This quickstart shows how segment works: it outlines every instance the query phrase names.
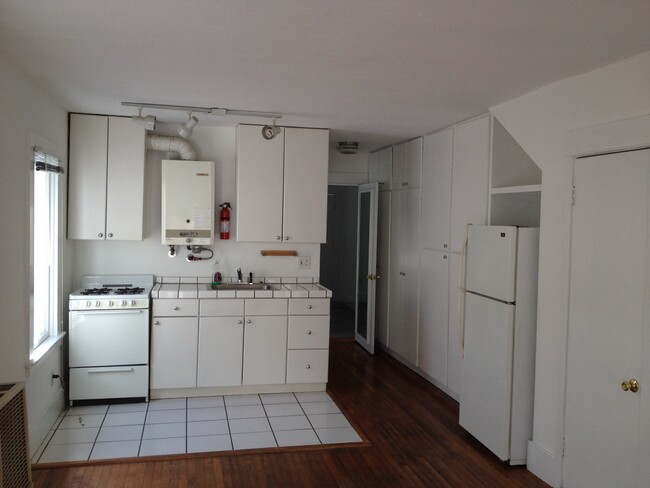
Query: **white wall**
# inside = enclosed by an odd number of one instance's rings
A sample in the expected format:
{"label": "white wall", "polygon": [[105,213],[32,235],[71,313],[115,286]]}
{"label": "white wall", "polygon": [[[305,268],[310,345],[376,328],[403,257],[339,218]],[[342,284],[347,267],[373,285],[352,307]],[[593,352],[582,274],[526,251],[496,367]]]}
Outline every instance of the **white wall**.
{"label": "white wall", "polygon": [[329,159],[329,171],[328,180],[329,184],[339,184],[343,185],[350,184],[360,184],[368,182],[368,161],[369,153],[365,152],[360,152],[353,155],[340,154],[336,148],[331,145]]}
{"label": "white wall", "polygon": [[[4,53],[0,52],[0,165],[3,174],[0,180],[1,238],[0,268],[3,278],[0,282],[0,308],[2,315],[0,322],[0,383],[26,380],[27,399],[31,445],[33,450],[38,447],[47,430],[51,425],[53,405],[63,406],[63,393],[58,382],[51,380],[51,372],[61,373],[61,348],[57,347],[35,367],[26,369],[29,351],[29,326],[30,322],[29,293],[30,280],[29,271],[30,246],[29,207],[29,182],[31,167],[31,142],[34,135],[49,142],[48,146],[57,148],[59,156],[65,159],[67,151],[67,115],[64,109],[45,93],[9,60]],[[69,274],[64,271],[64,282],[69,282]]]}
{"label": "white wall", "polygon": [[[241,267],[244,274],[252,271],[255,277],[318,277],[320,264],[320,244],[248,243],[239,243],[235,241],[237,221],[236,192],[236,129],[232,127],[211,127],[199,125],[195,128],[190,140],[199,152],[199,159],[216,161],[216,176],[215,197],[218,204],[228,201],[234,206],[231,215],[231,239],[226,241],[216,239],[212,248],[225,276],[234,276],[236,267]],[[141,241],[67,241],[73,255],[73,287],[78,287],[82,274],[141,273],[163,276],[211,276],[214,260],[190,263],[186,261],[187,249],[180,247],[177,256],[172,259],[167,256],[168,246],[161,245],[161,160],[168,157],[166,153],[148,151],[147,156],[145,180],[145,239]],[[311,256],[311,267],[307,269],[298,269],[298,257],[261,257],[260,249],[297,249],[300,256]],[[155,132],[173,134],[174,127],[160,125]]]}
{"label": "white wall", "polygon": [[568,315],[571,166],[571,159],[566,156],[566,131],[638,116],[650,114],[650,51],[630,59],[578,76],[563,80],[492,108],[492,112],[523,148],[542,169],[542,185],[536,380],[535,385],[535,409],[533,442],[529,445],[528,464],[530,470],[553,486],[560,486],[562,463],[560,455],[563,435],[565,360]]}

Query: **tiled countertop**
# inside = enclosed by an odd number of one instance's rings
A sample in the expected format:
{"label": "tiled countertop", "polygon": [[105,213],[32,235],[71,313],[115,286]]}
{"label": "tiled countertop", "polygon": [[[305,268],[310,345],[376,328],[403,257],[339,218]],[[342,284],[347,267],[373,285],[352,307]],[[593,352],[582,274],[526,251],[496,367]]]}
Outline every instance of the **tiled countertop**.
{"label": "tiled countertop", "polygon": [[271,285],[273,289],[265,290],[212,290],[210,279],[198,278],[158,277],[151,293],[151,298],[331,298],[333,292],[309,278],[309,282],[300,282],[295,278],[266,278],[260,281]]}

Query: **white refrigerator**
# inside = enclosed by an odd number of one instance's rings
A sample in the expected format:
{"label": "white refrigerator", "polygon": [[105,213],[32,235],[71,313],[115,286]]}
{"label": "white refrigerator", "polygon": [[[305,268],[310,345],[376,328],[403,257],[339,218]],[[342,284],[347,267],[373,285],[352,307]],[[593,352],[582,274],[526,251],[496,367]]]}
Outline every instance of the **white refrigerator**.
{"label": "white refrigerator", "polygon": [[512,464],[526,464],[527,444],[532,435],[535,352],[539,229],[504,226],[489,226],[469,225],[466,257],[464,331],[464,353],[461,366],[460,409],[459,423],[471,434],[501,459]]}

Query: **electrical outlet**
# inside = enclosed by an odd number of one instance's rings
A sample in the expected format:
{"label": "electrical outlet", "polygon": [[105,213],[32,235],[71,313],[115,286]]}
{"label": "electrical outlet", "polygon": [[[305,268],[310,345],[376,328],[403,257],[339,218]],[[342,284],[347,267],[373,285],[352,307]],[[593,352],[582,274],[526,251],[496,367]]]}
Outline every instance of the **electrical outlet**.
{"label": "electrical outlet", "polygon": [[301,256],[303,257],[299,257],[298,264],[299,268],[307,269],[310,268],[311,264],[311,260],[309,256]]}

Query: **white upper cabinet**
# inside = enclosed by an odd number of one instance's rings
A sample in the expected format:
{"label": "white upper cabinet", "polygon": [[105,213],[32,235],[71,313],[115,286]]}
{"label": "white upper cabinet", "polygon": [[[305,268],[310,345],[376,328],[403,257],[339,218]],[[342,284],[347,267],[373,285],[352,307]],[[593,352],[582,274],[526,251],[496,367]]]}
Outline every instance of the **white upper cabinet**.
{"label": "white upper cabinet", "polygon": [[379,191],[387,191],[391,189],[392,163],[392,146],[369,154],[369,182],[379,182]]}
{"label": "white upper cabinet", "polygon": [[132,122],[129,118],[79,114],[70,114],[68,233],[69,239],[108,240],[142,240],[143,234],[145,148],[145,128]]}
{"label": "white upper cabinet", "polygon": [[420,187],[422,164],[422,136],[415,139],[393,146],[391,190],[409,189],[416,189]]}
{"label": "white upper cabinet", "polygon": [[236,209],[237,227],[237,242],[304,242],[321,243],[326,241],[327,185],[329,141],[329,131],[321,129],[283,128],[281,133],[269,141],[262,137],[261,126],[239,125],[237,135],[237,205]]}
{"label": "white upper cabinet", "polygon": [[294,128],[287,128],[285,134],[284,198],[283,231],[285,241],[298,242],[313,242],[322,243],[326,242],[327,211],[328,156],[329,146],[329,131],[321,130]]}
{"label": "white upper cabinet", "polygon": [[450,214],[452,181],[453,143],[453,127],[425,136],[423,143],[422,174],[422,248],[440,251],[449,251]]}
{"label": "white upper cabinet", "polygon": [[450,247],[451,252],[461,252],[464,245],[467,224],[486,224],[487,217],[488,185],[490,153],[490,125],[491,117],[488,115],[454,126],[452,183],[451,198]]}

